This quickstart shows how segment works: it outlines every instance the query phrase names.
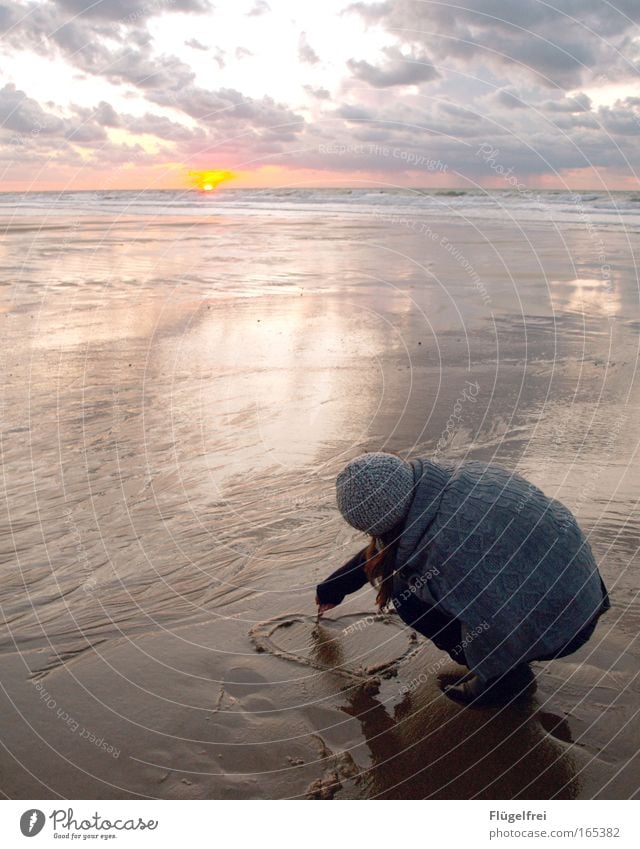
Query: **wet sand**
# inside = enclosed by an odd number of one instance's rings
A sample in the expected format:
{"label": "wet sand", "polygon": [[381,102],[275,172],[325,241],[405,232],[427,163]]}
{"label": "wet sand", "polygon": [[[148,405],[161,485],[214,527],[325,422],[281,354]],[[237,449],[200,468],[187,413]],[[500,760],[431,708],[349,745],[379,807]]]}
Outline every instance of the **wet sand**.
{"label": "wet sand", "polygon": [[[634,258],[628,235],[612,228],[599,233],[539,226],[436,224],[438,241],[386,220],[233,217],[186,220],[101,217],[9,228],[1,256],[0,321],[4,329],[2,417],[3,493],[0,521],[2,704],[1,790],[9,798],[632,798],[640,786],[638,715],[640,700],[637,368],[640,315]],[[362,546],[362,537],[343,523],[334,504],[334,477],[348,459],[366,450],[492,460],[519,471],[573,509],[592,540],[613,604],[588,645],[571,657],[537,666],[539,686],[533,700],[499,710],[467,711],[441,695],[435,672],[455,668],[434,646],[391,621],[374,620],[374,593],[366,588],[330,614],[325,625],[313,626],[315,584]],[[611,270],[603,277],[603,250]]]}

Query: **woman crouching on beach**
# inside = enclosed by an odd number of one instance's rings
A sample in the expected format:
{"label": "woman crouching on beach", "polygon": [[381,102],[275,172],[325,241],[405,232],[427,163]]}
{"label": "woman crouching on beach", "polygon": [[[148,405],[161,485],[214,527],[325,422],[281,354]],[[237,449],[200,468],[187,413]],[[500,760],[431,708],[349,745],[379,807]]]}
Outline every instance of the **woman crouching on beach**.
{"label": "woman crouching on beach", "polygon": [[392,604],[405,623],[428,638],[470,672],[460,676],[440,676],[439,683],[449,698],[478,707],[505,704],[536,686],[529,662],[567,656],[589,640],[600,616],[611,604],[588,542],[569,509],[520,476],[492,464],[470,461],[454,465],[417,458],[408,462],[393,454],[377,452],[364,454],[349,463],[336,478],[337,505],[348,524],[371,535],[369,544],[318,586],[316,599],[319,617],[369,581],[377,588],[377,603],[381,610]]}

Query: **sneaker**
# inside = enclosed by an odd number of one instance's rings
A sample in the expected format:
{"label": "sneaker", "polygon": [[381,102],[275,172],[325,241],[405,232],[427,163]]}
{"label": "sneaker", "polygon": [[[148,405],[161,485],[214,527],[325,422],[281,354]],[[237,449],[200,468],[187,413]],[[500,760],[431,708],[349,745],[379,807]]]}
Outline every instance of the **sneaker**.
{"label": "sneaker", "polygon": [[502,676],[484,682],[474,674],[459,683],[444,686],[443,692],[451,699],[474,708],[498,706],[506,705],[517,699],[532,695],[536,689],[535,675],[528,664],[521,664]]}

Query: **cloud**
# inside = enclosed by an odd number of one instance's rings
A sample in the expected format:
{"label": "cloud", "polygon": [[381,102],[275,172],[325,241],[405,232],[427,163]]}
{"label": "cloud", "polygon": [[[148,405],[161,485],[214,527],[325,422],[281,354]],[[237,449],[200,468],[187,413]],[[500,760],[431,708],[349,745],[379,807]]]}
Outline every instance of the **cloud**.
{"label": "cloud", "polygon": [[[217,142],[232,137],[244,136],[248,141],[273,140],[284,141],[294,139],[304,125],[304,119],[287,106],[278,103],[270,97],[251,98],[232,88],[208,89],[195,84],[195,74],[191,66],[178,57],[155,53],[151,39],[145,27],[122,28],[111,20],[105,21],[77,19],[61,25],[59,8],[35,3],[30,5],[31,14],[24,16],[21,23],[13,16],[16,28],[12,35],[15,44],[38,49],[55,59],[61,54],[76,67],[88,75],[103,78],[115,84],[125,84],[135,87],[148,104],[171,108],[197,121],[201,125],[197,134],[178,123],[152,116],[151,108],[142,122],[116,115],[106,102],[99,105],[92,126],[100,138],[104,135],[104,127],[120,127],[135,133],[150,133],[171,141],[202,138]],[[103,17],[115,15],[115,5],[109,5],[103,9]],[[180,8],[200,8],[200,4],[181,4]],[[213,61],[225,64],[220,51]],[[25,114],[30,105],[24,103],[21,114]]]}
{"label": "cloud", "polygon": [[514,90],[504,88],[498,91],[495,96],[497,100],[500,104],[508,109],[519,109],[528,108],[528,104],[523,101]]}
{"label": "cloud", "polygon": [[298,57],[301,62],[314,65],[319,62],[320,58],[309,44],[305,32],[301,32],[299,37],[298,50]]}
{"label": "cloud", "polygon": [[630,136],[634,137],[637,144],[637,139],[640,134],[640,98],[628,98],[616,102],[613,107],[601,107],[598,114],[601,119],[603,124],[608,131],[617,135]]}
{"label": "cloud", "polygon": [[471,121],[475,124],[479,121],[480,117],[476,109],[469,106],[465,106],[447,102],[441,102],[439,105],[439,111],[444,112],[456,119],[466,122]]}
{"label": "cloud", "polygon": [[625,56],[640,21],[640,4],[635,0],[616,0],[615,4],[603,4],[602,0],[557,0],[552,4],[531,0],[465,0],[465,4],[430,3],[419,0],[396,0],[372,7],[357,3],[348,8],[370,21],[372,14],[378,23],[387,27],[391,33],[402,33],[402,37],[415,46],[429,50],[436,60],[456,60],[462,63],[485,63],[531,77],[548,88],[576,88],[586,78],[604,70],[610,75],[629,75],[634,72]]}
{"label": "cloud", "polygon": [[357,2],[349,5],[343,10],[343,14],[356,13],[368,23],[376,23],[391,13],[393,9],[393,2],[385,2],[371,3]]}
{"label": "cloud", "polygon": [[[189,85],[196,77],[190,66],[175,56],[155,54],[150,34],[143,28],[124,29],[112,20],[102,23],[82,18],[65,20],[56,6],[35,4],[23,7],[14,4],[12,10],[11,31],[7,38],[14,48],[31,48],[54,59],[61,54],[69,62],[87,74],[102,77],[114,83],[128,83],[143,90],[158,89],[173,91]],[[22,8],[28,8],[29,12],[19,17]],[[149,0],[144,8],[153,5]]]}
{"label": "cloud", "polygon": [[55,0],[54,4],[64,11],[75,16],[125,23],[149,18],[167,12],[189,12],[202,13],[207,11],[211,8],[211,4],[205,0]]}
{"label": "cloud", "polygon": [[201,51],[206,51],[210,48],[206,45],[194,38],[193,38],[184,42],[187,47]]}
{"label": "cloud", "polygon": [[246,15],[252,17],[264,15],[271,11],[269,4],[263,0],[256,0],[253,7]]}
{"label": "cloud", "polygon": [[103,127],[121,129],[136,135],[151,135],[162,141],[173,142],[183,142],[206,138],[206,134],[201,128],[191,128],[162,116],[151,113],[147,113],[141,116],[126,114],[118,114],[111,104],[101,101],[95,109],[89,109],[82,107],[74,107],[74,112],[87,124],[94,122]]}
{"label": "cloud", "polygon": [[189,159],[214,145],[220,153],[229,141],[236,156],[242,150],[237,136],[244,137],[248,147],[248,155],[254,156],[261,147],[266,152],[282,152],[285,144],[295,141],[297,135],[304,127],[303,119],[268,98],[257,100],[246,98],[234,90],[224,89],[217,92],[208,92],[190,87],[181,93],[185,99],[176,105],[200,118],[200,126],[192,127],[151,112],[140,115],[118,113],[109,102],[100,101],[95,108],[71,106],[72,118],[64,118],[44,109],[39,103],[14,85],[8,83],[0,91],[0,156],[21,157],[38,153],[40,158],[87,166],[86,152],[81,157],[74,145],[86,147],[104,163],[107,155],[114,161],[139,161],[143,154],[150,163],[148,152],[125,138],[117,143],[110,141],[107,130],[125,131],[134,136],[152,136],[160,143],[170,144],[177,158]]}
{"label": "cloud", "polygon": [[177,122],[172,121],[163,116],[147,113],[142,116],[125,116],[121,121],[121,125],[134,134],[147,134],[166,141],[192,141],[196,139],[203,139],[207,136],[204,131],[199,128],[191,129]]}
{"label": "cloud", "polygon": [[120,118],[112,106],[108,103],[104,101],[101,101],[94,113],[94,119],[102,126],[115,128],[121,126]]}
{"label": "cloud", "polygon": [[562,113],[555,115],[550,119],[553,126],[564,131],[570,139],[573,138],[573,132],[579,128],[587,128],[597,130],[603,144],[606,142],[606,133],[602,133],[603,125],[598,113],[588,112],[575,113]]}
{"label": "cloud", "polygon": [[325,100],[330,99],[330,92],[326,89],[321,87],[319,88],[315,88],[309,85],[304,85],[303,88],[309,95],[317,99],[321,100]]}
{"label": "cloud", "polygon": [[107,137],[104,129],[95,122],[75,121],[60,117],[53,112],[44,110],[40,104],[13,84],[6,84],[0,91],[0,140],[5,144],[26,146],[30,148],[38,148],[54,139],[58,143],[63,140],[80,144],[85,143],[93,144],[105,141]]}
{"label": "cloud", "polygon": [[123,58],[137,52],[145,59],[151,58],[153,38],[147,28],[147,19],[170,11],[201,12],[210,8],[210,3],[199,0],[101,0],[90,2],[86,0],[59,0],[55,2],[6,3],[0,6],[0,28],[5,34],[5,43],[19,50],[31,47],[44,55],[55,56],[57,50],[61,51],[73,64],[90,73],[98,73],[112,62],[121,62]]}
{"label": "cloud", "polygon": [[591,100],[584,92],[571,97],[566,97],[556,100],[549,100],[542,103],[541,108],[547,111],[552,112],[572,113],[581,112],[586,112],[590,111],[592,104]]}
{"label": "cloud", "polygon": [[271,98],[267,97],[256,99],[244,96],[237,90],[224,88],[213,91],[193,85],[188,85],[173,91],[158,89],[148,93],[148,99],[161,106],[170,106],[183,112],[204,126],[215,129],[220,138],[252,130],[254,134],[264,136],[270,134],[295,134],[301,131],[304,125],[304,119],[287,107],[277,103]]}
{"label": "cloud", "polygon": [[3,7],[6,12],[1,18],[5,33],[3,44],[16,50],[32,49],[41,55],[55,59],[62,54],[74,65],[89,74],[100,73],[118,54],[131,54],[136,51],[150,56],[151,37],[143,27],[124,26],[119,21],[91,20],[81,17],[74,17],[53,4],[32,2],[27,4],[8,3]]}
{"label": "cloud", "polygon": [[28,97],[24,91],[18,89],[12,84],[7,84],[0,91],[0,125],[3,131],[8,131],[19,134],[29,134],[33,137],[40,134],[51,135],[59,135],[64,127],[64,122],[56,116],[50,113],[46,113],[34,99]]}
{"label": "cloud", "polygon": [[350,122],[368,121],[373,120],[374,116],[372,112],[366,110],[361,107],[344,104],[337,109],[334,114]]}
{"label": "cloud", "polygon": [[432,64],[429,58],[424,54],[406,56],[402,54],[398,48],[385,48],[384,52],[390,60],[382,67],[377,67],[365,61],[348,60],[347,65],[355,78],[377,88],[384,88],[398,86],[416,85],[438,78],[439,74]]}
{"label": "cloud", "polygon": [[110,54],[106,62],[87,67],[85,62],[83,69],[92,71],[114,82],[125,82],[147,91],[178,92],[191,84],[196,77],[191,67],[176,57],[164,55],[154,56],[144,51],[129,51],[124,47]]}

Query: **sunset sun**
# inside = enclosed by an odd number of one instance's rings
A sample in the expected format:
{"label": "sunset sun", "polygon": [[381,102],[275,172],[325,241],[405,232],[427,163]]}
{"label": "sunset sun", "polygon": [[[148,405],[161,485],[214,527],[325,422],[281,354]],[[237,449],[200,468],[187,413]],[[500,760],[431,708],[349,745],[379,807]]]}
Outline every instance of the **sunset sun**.
{"label": "sunset sun", "polygon": [[191,170],[188,174],[188,179],[191,185],[201,192],[212,192],[216,187],[222,183],[236,178],[237,175],[233,172],[226,170]]}

